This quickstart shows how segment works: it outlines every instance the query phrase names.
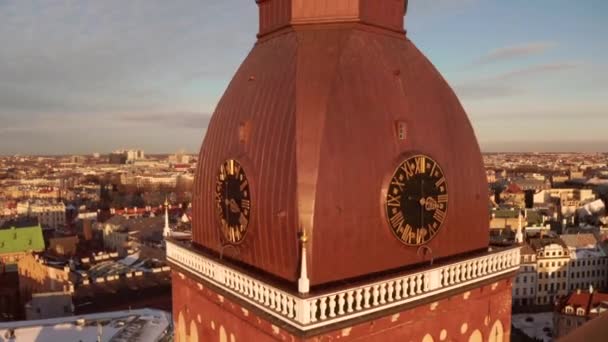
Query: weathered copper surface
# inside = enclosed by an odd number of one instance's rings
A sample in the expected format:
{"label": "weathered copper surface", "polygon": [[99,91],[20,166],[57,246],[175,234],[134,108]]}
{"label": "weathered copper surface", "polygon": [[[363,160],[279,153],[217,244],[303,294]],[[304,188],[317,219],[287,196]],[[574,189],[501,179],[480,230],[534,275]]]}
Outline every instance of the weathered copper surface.
{"label": "weathered copper surface", "polygon": [[[217,107],[201,149],[194,202],[193,238],[196,243],[289,281],[296,281],[299,269],[299,246],[297,234],[303,228],[311,238],[308,247],[308,266],[311,285],[317,285],[371,274],[422,262],[418,248],[405,246],[394,237],[388,226],[384,209],[385,193],[390,176],[401,160],[415,153],[426,154],[439,162],[446,176],[450,192],[450,208],[443,228],[428,245],[435,259],[486,248],[488,244],[488,225],[485,176],[480,151],[471,125],[455,94],[433,66],[403,33],[379,28],[394,25],[383,5],[373,6],[373,1],[361,1],[363,14],[380,17],[378,26],[353,22],[295,25],[262,36],[238,71]],[[237,159],[247,172],[251,189],[251,218],[246,239],[237,247],[221,248],[220,242],[219,220],[215,213],[214,192],[218,166],[228,158]],[[300,10],[276,10],[273,17],[262,17],[262,24],[282,22],[281,15],[296,14],[313,8]],[[407,140],[398,140],[396,128],[397,121],[407,124]],[[269,0],[259,2],[263,12],[263,6],[291,6],[291,1]],[[248,127],[247,138],[243,140],[242,127]],[[282,24],[267,24],[278,28]]]}
{"label": "weathered copper surface", "polygon": [[380,27],[398,32],[403,32],[403,19],[405,7],[405,0],[277,0],[257,0],[259,7],[260,24],[259,35],[264,35],[293,24],[329,23],[342,22],[358,22]]}

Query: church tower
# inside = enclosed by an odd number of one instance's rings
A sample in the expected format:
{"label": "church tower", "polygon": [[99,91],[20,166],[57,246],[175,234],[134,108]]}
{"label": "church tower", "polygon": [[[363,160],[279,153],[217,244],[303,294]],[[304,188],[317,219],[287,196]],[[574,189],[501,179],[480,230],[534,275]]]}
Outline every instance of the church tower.
{"label": "church tower", "polygon": [[508,341],[510,332],[511,280],[519,265],[519,249],[489,249],[488,193],[481,153],[471,125],[456,95],[439,73],[407,37],[403,26],[407,0],[258,0],[260,22],[258,40],[223,95],[212,118],[200,152],[193,204],[193,244],[167,241],[167,257],[173,267],[173,307],[177,341],[327,341],[336,340],[393,341]]}

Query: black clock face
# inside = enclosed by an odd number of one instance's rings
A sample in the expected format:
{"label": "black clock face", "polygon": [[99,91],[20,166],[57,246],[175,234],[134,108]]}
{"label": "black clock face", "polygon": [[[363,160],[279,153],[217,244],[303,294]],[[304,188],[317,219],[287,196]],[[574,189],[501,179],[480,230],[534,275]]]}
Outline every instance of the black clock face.
{"label": "black clock face", "polygon": [[444,222],[448,207],[448,194],[446,181],[443,171],[436,161],[426,155],[417,155],[409,158],[401,163],[393,175],[388,186],[385,207],[388,221],[392,231],[397,238],[406,245],[417,246],[427,243],[438,233]]}
{"label": "black clock face", "polygon": [[250,219],[251,203],[251,196],[248,179],[241,165],[235,160],[228,160],[221,165],[217,178],[215,198],[216,200],[216,210],[221,223],[220,229],[224,238],[228,243],[235,244],[242,242],[245,236]]}

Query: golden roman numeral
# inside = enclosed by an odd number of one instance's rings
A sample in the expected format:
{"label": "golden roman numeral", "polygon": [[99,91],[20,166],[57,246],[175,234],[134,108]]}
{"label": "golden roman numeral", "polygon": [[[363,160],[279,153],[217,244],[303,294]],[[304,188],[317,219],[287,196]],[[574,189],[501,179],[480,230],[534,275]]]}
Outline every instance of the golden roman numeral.
{"label": "golden roman numeral", "polygon": [[418,156],[420,157],[416,157],[415,161],[416,167],[416,173],[419,174],[425,174],[426,172],[426,158],[423,156]]}
{"label": "golden roman numeral", "polygon": [[405,172],[406,176],[406,179],[409,180],[414,174],[414,173],[411,169],[410,165],[407,161],[405,164],[401,166],[401,169]]}
{"label": "golden roman numeral", "polygon": [[403,214],[400,210],[399,212],[391,217],[390,220],[392,227],[398,231],[398,232],[401,230],[405,219],[404,220]]}
{"label": "golden roman numeral", "polygon": [[400,207],[401,203],[400,205],[401,196],[400,195],[396,196],[394,196],[390,194],[388,194],[388,197],[387,206],[394,207]]}
{"label": "golden roman numeral", "polygon": [[442,178],[438,180],[435,184],[436,187],[438,187],[445,183],[445,177],[442,177]]}
{"label": "golden roman numeral", "polygon": [[412,231],[412,227],[408,224],[406,224],[405,228],[402,233],[401,238],[403,241],[407,241],[409,244],[409,240],[410,234]]}
{"label": "golden roman numeral", "polygon": [[442,195],[439,195],[438,198],[438,202],[441,203],[447,203],[448,201],[448,195],[446,194]]}
{"label": "golden roman numeral", "polygon": [[250,201],[245,199],[244,198],[241,202],[241,205],[242,209],[246,209],[249,210],[250,208]]}
{"label": "golden roman numeral", "polygon": [[225,180],[226,176],[226,173],[225,166],[223,163],[220,168],[220,173],[219,177],[221,181]]}
{"label": "golden roman numeral", "polygon": [[398,179],[394,178],[393,179],[391,183],[391,185],[394,185],[399,187],[400,191],[404,191],[403,190],[405,186],[405,183],[399,182]]}
{"label": "golden roman numeral", "polygon": [[428,230],[431,234],[432,235],[436,234],[436,233],[438,229],[438,228],[433,227],[430,223],[428,226]]}
{"label": "golden roman numeral", "polygon": [[440,209],[437,209],[434,214],[433,218],[440,223],[444,223],[443,222],[445,218],[445,212]]}
{"label": "golden roman numeral", "polygon": [[243,192],[248,185],[248,181],[246,178],[240,185],[240,191]]}
{"label": "golden roman numeral", "polygon": [[425,228],[421,228],[417,230],[416,235],[416,243],[419,244],[420,244],[426,240],[426,237],[428,233],[426,229]]}
{"label": "golden roman numeral", "polygon": [[435,172],[437,165],[434,161],[433,163],[433,167],[431,169],[430,175],[433,176]]}

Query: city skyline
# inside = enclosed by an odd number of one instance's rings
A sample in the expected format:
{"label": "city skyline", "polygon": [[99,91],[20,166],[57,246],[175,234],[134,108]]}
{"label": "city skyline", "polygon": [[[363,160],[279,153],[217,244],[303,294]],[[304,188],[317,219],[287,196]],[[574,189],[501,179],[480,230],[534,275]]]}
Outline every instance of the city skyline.
{"label": "city skyline", "polygon": [[[4,42],[0,60],[0,154],[76,154],[98,152],[105,153],[121,147],[139,147],[150,153],[173,152],[182,148],[191,153],[198,151],[213,109],[238,66],[254,43],[257,30],[257,10],[254,2],[204,4],[196,1],[186,1],[175,4],[151,1],[125,4],[117,1],[67,3],[69,2],[0,2],[0,40]],[[608,6],[602,1],[588,1],[582,4],[568,1],[510,2],[475,0],[429,1],[413,0],[406,20],[408,35],[437,67],[457,93],[469,115],[483,151],[607,151],[608,141],[603,133],[608,121],[608,102],[603,98],[608,84],[607,51],[601,42],[608,29],[601,25],[601,14]]]}

